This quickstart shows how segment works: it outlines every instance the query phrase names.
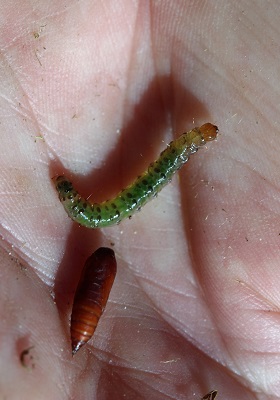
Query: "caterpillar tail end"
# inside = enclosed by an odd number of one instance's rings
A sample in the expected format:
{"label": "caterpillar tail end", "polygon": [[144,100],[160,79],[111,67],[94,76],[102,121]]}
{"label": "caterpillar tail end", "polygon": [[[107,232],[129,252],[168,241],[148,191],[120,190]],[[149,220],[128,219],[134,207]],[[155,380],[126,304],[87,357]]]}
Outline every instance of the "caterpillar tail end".
{"label": "caterpillar tail end", "polygon": [[203,138],[206,142],[216,139],[218,131],[219,131],[218,127],[210,123],[206,123],[199,128]]}
{"label": "caterpillar tail end", "polygon": [[66,178],[63,176],[56,176],[52,178],[53,181],[56,189],[59,195],[60,200],[65,201],[65,199],[69,193],[73,191],[73,186],[71,182]]}

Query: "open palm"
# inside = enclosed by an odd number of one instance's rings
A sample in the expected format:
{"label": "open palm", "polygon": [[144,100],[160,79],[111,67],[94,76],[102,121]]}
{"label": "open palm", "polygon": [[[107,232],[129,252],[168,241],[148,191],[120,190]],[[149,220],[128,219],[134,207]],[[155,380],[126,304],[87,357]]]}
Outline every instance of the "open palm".
{"label": "open palm", "polygon": [[[0,336],[0,397],[15,399],[150,399],[199,399],[213,388],[219,390],[219,399],[275,399],[280,397],[279,248],[279,122],[279,85],[278,80],[279,28],[276,10],[259,1],[254,1],[254,10],[245,2],[162,1],[80,2],[19,2],[18,6],[2,0],[0,40],[1,203]],[[56,174],[67,173],[83,195],[99,202],[112,197],[146,168],[174,136],[208,121],[218,125],[221,133],[217,141],[200,150],[161,193],[139,213],[117,226],[100,230],[88,230],[71,222],[60,203],[51,179]],[[86,258],[101,245],[113,248],[118,262],[118,272],[106,310],[92,340],[72,358],[69,329],[69,320],[74,291]]]}

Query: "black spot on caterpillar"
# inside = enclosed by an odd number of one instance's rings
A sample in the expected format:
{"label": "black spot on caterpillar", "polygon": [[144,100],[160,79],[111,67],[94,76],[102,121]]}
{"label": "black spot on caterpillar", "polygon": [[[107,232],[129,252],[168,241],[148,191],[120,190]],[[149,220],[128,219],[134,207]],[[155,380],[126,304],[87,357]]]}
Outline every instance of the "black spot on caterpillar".
{"label": "black spot on caterpillar", "polygon": [[188,160],[190,155],[194,153],[207,142],[216,138],[218,130],[217,126],[207,123],[198,128],[195,128],[179,137],[170,143],[157,160],[150,164],[147,170],[141,175],[130,185],[119,193],[115,198],[99,203],[92,203],[83,198],[73,187],[72,183],[64,176],[59,176],[54,178],[55,186],[59,194],[59,198],[70,218],[80,224],[89,228],[97,228],[109,226],[119,223],[125,218],[129,217],[152,198],[170,181],[172,177]]}

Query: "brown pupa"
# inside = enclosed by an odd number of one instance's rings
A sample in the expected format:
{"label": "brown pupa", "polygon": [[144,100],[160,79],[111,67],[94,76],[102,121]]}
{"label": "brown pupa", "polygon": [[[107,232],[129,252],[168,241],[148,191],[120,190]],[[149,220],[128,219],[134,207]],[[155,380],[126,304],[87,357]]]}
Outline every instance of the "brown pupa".
{"label": "brown pupa", "polygon": [[105,308],[114,280],[116,273],[116,261],[114,251],[109,248],[102,247],[97,250],[87,259],[74,297],[71,319],[71,325],[70,329],[72,346],[72,355],[74,355],[82,346],[86,344],[93,335],[99,320]]}

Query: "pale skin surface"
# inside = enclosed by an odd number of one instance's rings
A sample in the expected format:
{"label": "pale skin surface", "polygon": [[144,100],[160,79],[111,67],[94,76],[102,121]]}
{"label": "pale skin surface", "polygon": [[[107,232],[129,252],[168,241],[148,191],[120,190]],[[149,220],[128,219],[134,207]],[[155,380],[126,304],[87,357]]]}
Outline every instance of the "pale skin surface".
{"label": "pale skin surface", "polygon": [[[280,33],[277,2],[234,2],[164,2],[95,2],[90,1],[70,2],[8,2],[1,0],[0,49],[1,194],[0,345],[0,399],[198,399],[214,388],[219,391],[217,399],[275,399],[280,397],[280,338],[279,197],[279,53]],[[209,121],[219,126],[221,133],[217,141],[200,150],[161,194],[134,217],[113,228],[91,231],[73,224],[61,206],[51,180],[54,175],[68,172],[83,193],[99,201],[112,196],[142,172],[172,138],[172,132],[181,133],[194,125]],[[85,259],[99,246],[113,246],[118,262],[118,272],[108,305],[93,340],[72,359],[69,338],[69,317],[74,288]],[[21,362],[19,354],[30,346],[34,346]]]}

